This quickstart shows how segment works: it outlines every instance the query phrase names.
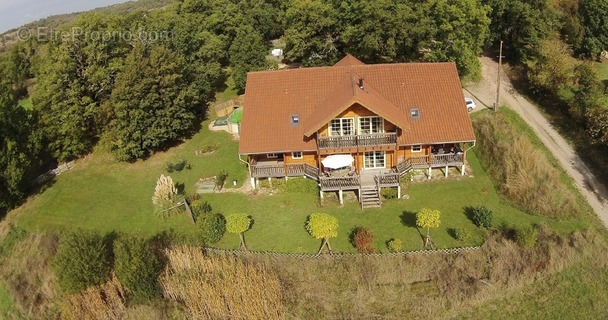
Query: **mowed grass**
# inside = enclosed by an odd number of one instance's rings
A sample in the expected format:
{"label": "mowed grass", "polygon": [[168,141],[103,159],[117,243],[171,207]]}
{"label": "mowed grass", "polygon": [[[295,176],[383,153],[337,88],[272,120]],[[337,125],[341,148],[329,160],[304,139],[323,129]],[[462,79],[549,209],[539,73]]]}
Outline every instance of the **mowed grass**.
{"label": "mowed grass", "polygon": [[[430,231],[437,248],[445,248],[478,245],[482,242],[484,231],[474,226],[465,213],[464,207],[484,205],[494,211],[496,225],[519,226],[542,223],[563,234],[589,226],[590,218],[586,216],[556,221],[528,214],[513,206],[499,194],[474,153],[469,151],[468,159],[473,175],[465,177],[453,175],[449,178],[413,183],[402,190],[410,199],[384,201],[382,209],[361,209],[354,198],[341,207],[330,193],[321,206],[318,193],[275,192],[271,196],[265,193],[247,194],[235,192],[204,194],[200,197],[212,205],[214,211],[224,214],[243,212],[252,216],[255,224],[244,234],[249,249],[257,251],[298,252],[316,252],[320,243],[306,232],[305,223],[309,214],[316,212],[326,212],[337,217],[340,225],[338,237],[330,241],[336,252],[355,252],[349,241],[350,232],[359,225],[368,228],[375,234],[375,249],[386,253],[386,242],[393,238],[401,239],[406,250],[422,249],[422,236],[427,230],[418,230],[415,225],[415,214],[423,207],[441,210],[441,227]],[[10,217],[20,226],[29,230],[62,230],[80,228],[109,232],[114,231],[150,235],[169,230],[196,240],[199,231],[184,212],[165,219],[155,216],[151,198],[159,174],[171,175],[175,182],[184,185],[186,194],[194,193],[197,179],[217,175],[222,169],[229,173],[227,188],[233,188],[231,181],[236,178],[239,188],[246,180],[246,165],[238,160],[237,143],[226,132],[210,132],[205,121],[200,132],[190,140],[165,152],[154,155],[150,159],[130,164],[115,161],[105,152],[97,151],[86,158],[78,161],[73,169],[57,177],[53,185],[11,213]],[[175,162],[181,159],[186,160],[193,168],[168,174],[164,167],[167,162]],[[228,234],[215,246],[232,250],[238,247],[238,235]],[[448,231],[452,228],[461,228],[473,235],[469,241],[463,242],[455,240]],[[210,145],[219,146],[214,153],[198,157],[194,152]]]}
{"label": "mowed grass", "polygon": [[608,63],[601,63],[595,62],[594,64],[601,80],[608,80]]}
{"label": "mowed grass", "polygon": [[[131,164],[115,161],[110,154],[102,151],[96,151],[85,158],[77,161],[73,169],[58,176],[52,184],[40,194],[32,197],[22,206],[12,212],[21,226],[30,230],[67,229],[81,228],[98,230],[102,232],[119,231],[152,234],[165,230],[173,229],[179,233],[192,233],[196,230],[186,215],[165,219],[158,218],[155,214],[151,199],[157,179],[162,174],[171,176],[175,183],[184,185],[186,194],[195,193],[195,183],[201,178],[216,176],[224,169],[228,174],[226,188],[233,188],[231,181],[236,179],[240,187],[245,180],[246,165],[238,159],[237,144],[229,133],[223,132],[210,132],[207,127],[210,121],[204,121],[201,131],[186,142],[165,152],[156,154],[149,159]],[[192,166],[180,172],[168,173],[165,169],[166,162],[176,162],[182,159]],[[216,146],[218,150],[206,155],[195,155],[196,150],[203,150],[208,146]]]}

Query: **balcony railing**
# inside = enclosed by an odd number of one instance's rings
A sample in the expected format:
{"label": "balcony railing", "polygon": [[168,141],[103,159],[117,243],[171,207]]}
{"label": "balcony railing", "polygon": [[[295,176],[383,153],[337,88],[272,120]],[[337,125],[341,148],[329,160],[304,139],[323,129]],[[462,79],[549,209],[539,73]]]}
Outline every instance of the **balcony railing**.
{"label": "balcony railing", "polygon": [[318,168],[312,166],[304,163],[285,164],[281,161],[268,162],[262,161],[261,162],[253,161],[251,167],[252,178],[284,177],[305,176],[317,180],[319,172]]}
{"label": "balcony railing", "polygon": [[320,186],[322,191],[328,191],[347,190],[358,189],[360,186],[360,180],[358,176],[349,176],[345,177],[320,177]]}
{"label": "balcony railing", "polygon": [[397,141],[397,136],[394,132],[385,133],[364,135],[331,136],[318,137],[318,149],[334,149],[345,148],[368,147],[374,146],[395,145]]}

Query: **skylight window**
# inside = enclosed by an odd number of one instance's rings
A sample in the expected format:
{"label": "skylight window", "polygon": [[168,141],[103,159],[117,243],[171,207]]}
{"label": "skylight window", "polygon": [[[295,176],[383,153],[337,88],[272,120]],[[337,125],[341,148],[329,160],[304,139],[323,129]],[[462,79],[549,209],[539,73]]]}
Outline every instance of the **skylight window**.
{"label": "skylight window", "polygon": [[291,117],[291,124],[295,126],[299,125],[300,121],[300,119],[299,114],[292,114]]}
{"label": "skylight window", "polygon": [[410,114],[413,119],[419,119],[420,117],[420,112],[418,108],[413,108],[410,110]]}

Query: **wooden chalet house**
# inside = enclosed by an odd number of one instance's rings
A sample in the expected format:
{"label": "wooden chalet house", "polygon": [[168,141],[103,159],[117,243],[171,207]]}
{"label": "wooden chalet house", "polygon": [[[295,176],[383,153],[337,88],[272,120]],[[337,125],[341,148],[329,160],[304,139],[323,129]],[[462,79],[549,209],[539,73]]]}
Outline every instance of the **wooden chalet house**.
{"label": "wooden chalet house", "polygon": [[[414,169],[428,169],[430,178],[432,168],[442,168],[447,173],[449,167],[457,167],[464,175],[466,151],[475,145],[475,136],[466,107],[455,63],[404,63],[367,65],[349,55],[333,66],[248,73],[245,93],[239,152],[241,158],[246,157],[252,185],[256,187],[259,179],[305,176],[319,182],[321,198],[326,191],[337,191],[342,202],[342,190],[357,190],[362,207],[380,206],[380,189],[386,187],[399,187],[399,177]],[[327,167],[330,160],[347,161],[336,165],[344,168]]]}

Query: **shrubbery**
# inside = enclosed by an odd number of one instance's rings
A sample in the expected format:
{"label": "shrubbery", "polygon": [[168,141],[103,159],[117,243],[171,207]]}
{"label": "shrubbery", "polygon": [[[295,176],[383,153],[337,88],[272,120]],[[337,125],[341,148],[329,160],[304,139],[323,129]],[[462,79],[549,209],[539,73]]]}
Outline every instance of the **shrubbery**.
{"label": "shrubbery", "polygon": [[488,172],[497,183],[498,188],[509,200],[531,213],[555,218],[573,215],[579,211],[573,193],[565,187],[560,180],[560,173],[548,163],[547,157],[534,146],[530,140],[515,130],[502,114],[488,114],[477,118],[474,122],[475,133],[478,138],[478,148],[480,156],[488,167]]}
{"label": "shrubbery", "polygon": [[160,295],[160,290],[157,279],[162,270],[162,265],[153,250],[152,244],[146,239],[139,236],[125,235],[121,235],[114,243],[115,267],[115,272],[116,276],[120,282],[127,290],[131,299],[137,302],[145,302]]}
{"label": "shrubbery", "polygon": [[58,284],[61,289],[67,293],[74,293],[79,292],[89,287],[99,285],[109,280],[111,267],[110,258],[110,249],[105,238],[96,233],[80,231],[63,234],[60,240],[59,247],[54,259],[53,265]]}
{"label": "shrubbery", "polygon": [[387,242],[387,246],[390,251],[395,253],[398,252],[402,251],[403,247],[402,240],[401,240],[397,238],[393,238]]}
{"label": "shrubbery", "polygon": [[352,236],[352,245],[356,248],[359,253],[375,253],[375,249],[373,246],[374,235],[370,230],[364,227],[358,227],[354,229]]}
{"label": "shrubbery", "polygon": [[469,242],[472,238],[472,234],[467,230],[463,228],[453,228],[449,229],[449,234],[455,239],[462,242]]}
{"label": "shrubbery", "polygon": [[223,215],[216,213],[206,213],[200,214],[197,218],[196,223],[200,230],[201,238],[204,244],[208,245],[216,243],[223,237],[226,231],[226,221]]}
{"label": "shrubbery", "polygon": [[525,248],[530,248],[535,246],[538,240],[538,231],[536,227],[530,226],[526,226],[524,227],[520,227],[515,229],[515,239],[518,245]]}
{"label": "shrubbery", "polygon": [[396,199],[398,195],[398,190],[395,188],[384,188],[381,190],[381,194],[384,199]]}
{"label": "shrubbery", "polygon": [[493,221],[493,212],[485,206],[480,206],[478,207],[469,208],[471,217],[471,219],[475,225],[479,227],[488,228],[492,227]]}

